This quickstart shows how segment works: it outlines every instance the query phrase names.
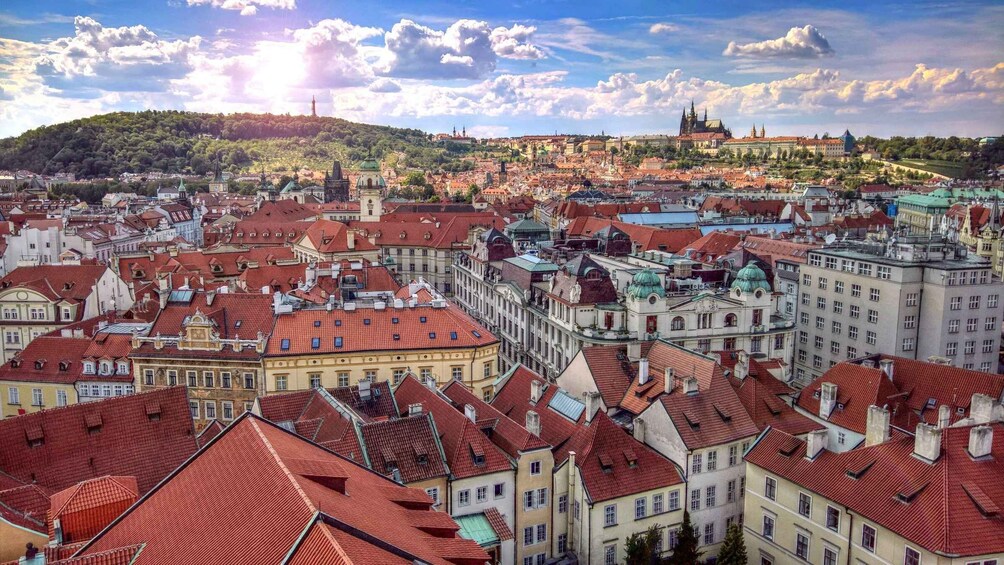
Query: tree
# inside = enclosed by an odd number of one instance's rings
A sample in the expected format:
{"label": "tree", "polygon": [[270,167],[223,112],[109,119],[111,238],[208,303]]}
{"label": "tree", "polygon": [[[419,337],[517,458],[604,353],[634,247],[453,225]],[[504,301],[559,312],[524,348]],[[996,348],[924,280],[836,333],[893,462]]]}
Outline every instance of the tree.
{"label": "tree", "polygon": [[697,563],[703,552],[698,551],[699,541],[697,529],[692,524],[690,519],[689,512],[685,511],[682,525],[677,540],[677,544],[672,556],[666,561],[670,565],[693,565]]}
{"label": "tree", "polygon": [[653,525],[649,529],[642,533],[635,533],[628,537],[625,543],[626,561],[626,565],[650,565],[656,562],[658,557],[657,553],[657,545],[662,534],[657,525]]}
{"label": "tree", "polygon": [[746,565],[748,558],[743,536],[741,530],[737,524],[732,524],[728,529],[722,548],[719,554],[717,563],[720,565]]}

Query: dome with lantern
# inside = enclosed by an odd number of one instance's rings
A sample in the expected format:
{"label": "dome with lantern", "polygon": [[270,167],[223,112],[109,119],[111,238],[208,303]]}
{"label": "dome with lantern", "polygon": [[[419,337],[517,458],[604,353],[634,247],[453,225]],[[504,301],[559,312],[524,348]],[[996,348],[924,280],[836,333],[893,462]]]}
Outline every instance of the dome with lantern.
{"label": "dome with lantern", "polygon": [[764,271],[755,261],[751,261],[739,271],[735,280],[731,285],[731,289],[736,289],[740,290],[744,293],[754,293],[757,289],[761,289],[766,292],[771,292],[771,286]]}
{"label": "dome with lantern", "polygon": [[650,296],[654,294],[660,297],[665,297],[666,293],[665,289],[659,276],[651,269],[645,268],[635,274],[632,279],[626,290],[627,295],[636,299],[642,299]]}

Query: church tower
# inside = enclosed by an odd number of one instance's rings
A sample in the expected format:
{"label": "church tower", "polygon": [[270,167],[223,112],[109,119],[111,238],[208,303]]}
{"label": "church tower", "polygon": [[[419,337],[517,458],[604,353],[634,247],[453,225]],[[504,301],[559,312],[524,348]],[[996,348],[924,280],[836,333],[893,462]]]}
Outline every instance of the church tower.
{"label": "church tower", "polygon": [[359,176],[355,182],[360,204],[360,221],[366,222],[379,221],[382,214],[382,201],[386,187],[386,182],[380,174],[380,165],[376,160],[369,157],[360,165]]}
{"label": "church tower", "polygon": [[229,188],[228,183],[224,180],[219,159],[217,159],[215,166],[213,179],[209,184],[209,193],[227,193]]}
{"label": "church tower", "polygon": [[349,182],[348,178],[344,176],[339,161],[335,160],[330,174],[326,172],[324,180],[324,202],[347,202],[349,199]]}

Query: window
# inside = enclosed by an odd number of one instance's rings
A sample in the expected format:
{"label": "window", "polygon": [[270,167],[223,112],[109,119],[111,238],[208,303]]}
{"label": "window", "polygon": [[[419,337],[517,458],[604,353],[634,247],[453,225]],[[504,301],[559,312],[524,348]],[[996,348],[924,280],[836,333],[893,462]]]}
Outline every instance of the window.
{"label": "window", "polygon": [[670,529],[668,536],[669,547],[671,550],[676,548],[678,544],[679,534],[679,529]]}
{"label": "window", "polygon": [[904,553],[904,565],[920,565],[921,561],[921,557],[920,553],[916,550],[906,545]]}
{"label": "window", "polygon": [[470,505],[470,489],[463,489],[458,492],[458,506],[466,506]]}
{"label": "window", "polygon": [[774,531],[775,521],[773,517],[769,515],[765,514],[763,517],[762,535],[765,539],[772,540],[774,536]]}
{"label": "window", "polygon": [[487,486],[483,486],[476,489],[476,502],[481,503],[487,501]]}
{"label": "window", "polygon": [[349,372],[338,372],[337,375],[337,387],[349,387]]}
{"label": "window", "polygon": [[692,474],[697,474],[701,472],[702,466],[702,454],[694,454],[692,457],[692,466],[691,468]]}
{"label": "window", "polygon": [[144,384],[148,386],[154,385],[154,371],[151,369],[144,369]]}
{"label": "window", "polygon": [[814,255],[810,255],[809,259],[810,265],[819,267],[821,264],[822,259],[820,255],[818,255],[812,254]]}
{"label": "window", "polygon": [[729,467],[736,465],[738,461],[738,445],[729,446]]}
{"label": "window", "polygon": [[823,565],[837,565],[837,553],[832,549],[828,547],[824,547],[823,556]]}
{"label": "window", "polygon": [[842,281],[835,281],[835,284],[834,289],[836,293],[841,294],[844,292],[844,282]]}
{"label": "window", "polygon": [[641,519],[647,517],[647,500],[644,496],[635,500],[635,519]]}
{"label": "window", "polygon": [[524,528],[524,534],[523,545],[525,546],[534,545],[534,526],[529,526]]}
{"label": "window", "polygon": [[904,338],[902,342],[902,351],[912,351],[914,348],[914,338]]}
{"label": "window", "polygon": [[42,389],[38,388],[32,388],[32,406],[43,406],[43,398]]}
{"label": "window", "polygon": [[559,534],[557,538],[557,551],[560,556],[567,552],[568,548],[567,547],[567,534]]}
{"label": "window", "polygon": [[948,329],[948,333],[958,333],[960,326],[960,320],[956,319],[949,321]]}
{"label": "window", "polygon": [[877,336],[876,332],[871,331],[867,331],[866,334],[866,343],[874,345],[874,343],[875,345],[877,340]]}
{"label": "window", "polygon": [[799,514],[806,517],[809,517],[811,513],[811,497],[805,494],[806,493],[799,493],[798,510]]}
{"label": "window", "polygon": [[987,295],[987,307],[992,309],[997,307],[998,303],[998,294]]}
{"label": "window", "polygon": [[198,382],[197,375],[196,371],[187,371],[186,374],[189,387],[198,387]]}
{"label": "window", "polygon": [[811,276],[808,274],[803,274],[802,279],[802,285],[805,286],[811,286]]}
{"label": "window", "polygon": [[820,336],[815,336],[814,339],[814,345],[816,349],[821,349],[824,345],[824,338]]}
{"label": "window", "polygon": [[234,418],[233,403],[234,402],[228,401],[221,402],[222,415],[222,419],[227,420],[231,420]]}
{"label": "window", "polygon": [[494,492],[494,498],[497,499],[503,498],[505,494],[505,483],[496,483],[493,488]]}
{"label": "window", "polygon": [[857,356],[857,352],[856,348],[852,346],[848,346],[847,349],[847,357],[848,359],[852,359],[856,357]]}
{"label": "window", "polygon": [[703,541],[705,545],[709,545],[714,543],[715,534],[714,531],[715,530],[714,526],[716,525],[712,522],[704,525],[704,536]]}
{"label": "window", "polygon": [[970,355],[974,353],[975,351],[975,341],[966,341],[965,344],[965,349],[964,351],[966,355]]}
{"label": "window", "polygon": [[957,296],[950,299],[950,310],[956,311],[961,309],[962,296]]}
{"label": "window", "polygon": [[604,565],[616,565],[616,545],[605,545],[604,548]]}
{"label": "window", "polygon": [[609,504],[604,507],[604,526],[606,527],[613,526],[617,524],[616,510],[616,504]]}
{"label": "window", "polygon": [[535,461],[531,462],[530,469],[531,475],[541,475],[541,461]]}
{"label": "window", "polygon": [[818,282],[818,288],[822,290],[826,290],[828,281],[826,277],[820,277],[817,282]]}
{"label": "window", "polygon": [[836,258],[832,257],[826,257],[825,260],[825,267],[828,269],[836,269],[837,264],[836,262]]}
{"label": "window", "polygon": [[918,300],[918,293],[907,293],[906,298],[905,305],[909,307],[917,306]]}
{"label": "window", "polygon": [[669,493],[669,511],[675,511],[680,509],[680,500],[679,491],[673,491]]}
{"label": "window", "polygon": [[849,308],[849,315],[851,318],[855,318],[855,319],[860,317],[860,307],[856,305],[851,305]]}
{"label": "window", "polygon": [[874,324],[878,323],[878,311],[869,309],[868,312],[868,322]]}
{"label": "window", "polygon": [[654,494],[652,498],[652,514],[658,514],[664,512],[664,494]]}
{"label": "window", "polygon": [[969,318],[967,321],[966,331],[971,332],[976,331],[978,324],[978,318]]}
{"label": "window", "polygon": [[287,390],[287,376],[283,375],[279,375],[281,376],[276,376],[276,390],[283,391]]}
{"label": "window", "polygon": [[690,499],[690,507],[691,511],[696,511],[700,509],[701,490],[697,489],[693,489],[690,492],[691,501]]}
{"label": "window", "polygon": [[912,329],[916,327],[916,316],[913,315],[909,315],[904,317],[903,325],[904,329]]}
{"label": "window", "polygon": [[727,482],[727,503],[731,503],[735,502],[736,496],[736,480],[734,479]]}
{"label": "window", "polygon": [[795,550],[796,556],[804,560],[808,560],[809,542],[808,538],[805,534],[798,532],[800,533],[796,533],[796,548]]}
{"label": "window", "polygon": [[483,376],[486,378],[490,377],[492,373],[492,363],[493,362],[489,361],[484,363],[483,368]]}
{"label": "window", "polygon": [[199,419],[199,414],[200,410],[198,401],[193,400],[189,402],[190,406],[191,417],[194,419]]}
{"label": "window", "polygon": [[831,341],[831,345],[830,349],[832,354],[839,354],[840,352],[841,346],[839,342],[835,341]]}
{"label": "window", "polygon": [[823,297],[817,297],[816,307],[819,309],[826,309],[826,299]]}
{"label": "window", "polygon": [[976,295],[974,296],[970,296],[969,303],[969,309],[980,309],[981,296]]}
{"label": "window", "polygon": [[19,395],[19,389],[15,387],[8,387],[8,404],[16,405],[20,404]]}
{"label": "window", "polygon": [[993,350],[994,341],[992,339],[988,339],[983,341],[982,351],[985,353],[991,353]]}
{"label": "window", "polygon": [[547,528],[546,524],[538,524],[536,527],[536,543],[542,543],[547,541]]}
{"label": "window", "polygon": [[804,350],[799,349],[797,354],[798,362],[804,363],[806,360],[806,354],[805,350]]}
{"label": "window", "polygon": [[455,366],[451,368],[451,376],[453,380],[462,381],[463,379],[463,368],[459,366]]}
{"label": "window", "polygon": [[255,375],[252,373],[244,373],[244,389],[252,389],[256,388],[255,381]]}
{"label": "window", "polygon": [[765,478],[765,489],[764,493],[765,497],[771,500],[776,500],[776,480],[769,476]]}
{"label": "window", "polygon": [[996,317],[987,317],[985,320],[985,330],[990,331],[996,329]]}
{"label": "window", "polygon": [[856,298],[861,296],[861,286],[858,284],[852,284],[851,287],[851,296]]}
{"label": "window", "polygon": [[216,406],[215,402],[209,401],[205,401],[205,416],[207,420],[216,418]]}
{"label": "window", "polygon": [[543,508],[547,506],[549,502],[548,492],[548,488],[538,488],[536,492],[537,496],[537,508]]}
{"label": "window", "polygon": [[887,280],[891,278],[891,268],[886,266],[878,266],[876,270],[878,278]]}
{"label": "window", "polygon": [[558,513],[562,514],[567,513],[568,502],[568,498],[567,494],[563,495],[560,495],[558,499]]}
{"label": "window", "polygon": [[716,506],[716,485],[711,485],[706,488],[706,492],[705,503],[706,508],[711,508]]}
{"label": "window", "polygon": [[707,471],[713,471],[717,469],[717,451],[712,451],[708,453],[707,464]]}
{"label": "window", "polygon": [[872,527],[866,524],[862,524],[861,537],[861,546],[865,549],[871,552],[875,552],[876,536],[876,530]]}
{"label": "window", "polygon": [[433,501],[433,505],[435,506],[439,504],[439,487],[432,487],[430,488],[426,488],[425,491]]}

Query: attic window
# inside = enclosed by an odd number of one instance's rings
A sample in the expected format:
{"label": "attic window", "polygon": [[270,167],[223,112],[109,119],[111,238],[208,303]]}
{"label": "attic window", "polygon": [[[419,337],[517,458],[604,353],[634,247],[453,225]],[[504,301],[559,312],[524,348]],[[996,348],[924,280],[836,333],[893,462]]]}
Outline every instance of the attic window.
{"label": "attic window", "polygon": [[429,332],[429,339],[433,340],[436,339],[436,333],[434,332]]}
{"label": "attic window", "polygon": [[371,324],[371,319],[367,318],[366,317],[363,321],[364,325],[368,325],[367,326]]}
{"label": "attic window", "polygon": [[35,368],[36,370],[40,370],[45,366],[46,362],[46,360],[42,359],[35,361]]}
{"label": "attic window", "polygon": [[480,333],[476,330],[472,330],[472,332],[471,332],[476,338],[480,338],[482,337]]}
{"label": "attic window", "polygon": [[628,464],[629,468],[633,468],[637,467],[637,457],[633,449],[628,449],[623,452],[626,460]]}
{"label": "attic window", "polygon": [[957,415],[962,416],[965,414],[965,408],[961,406],[959,407],[957,407],[956,411]]}
{"label": "attic window", "polygon": [[85,425],[89,434],[96,434],[100,433],[103,423],[102,418],[100,414],[89,414],[85,416]]}
{"label": "attic window", "polygon": [[717,404],[715,404],[714,407],[715,410],[718,414],[721,419],[725,422],[731,422],[731,416],[728,411],[721,407]]}
{"label": "attic window", "polygon": [[897,492],[896,497],[897,500],[903,503],[910,503],[925,489],[928,484],[927,482],[919,482],[905,485]]}
{"label": "attic window", "polygon": [[282,338],[280,345],[280,349],[284,351],[289,350],[290,346],[290,341],[288,338],[284,338],[283,340]]}
{"label": "attic window", "polygon": [[59,371],[67,371],[69,368],[70,363],[67,361],[60,361],[59,364]]}
{"label": "attic window", "polygon": [[44,445],[44,434],[41,426],[36,425],[28,428],[25,430],[27,443],[29,447],[38,447]]}
{"label": "attic window", "polygon": [[600,454],[599,457],[600,464],[602,469],[604,473],[608,473],[612,472],[613,462],[612,458],[606,454]]}
{"label": "attic window", "polygon": [[393,340],[395,341],[399,341],[400,339],[400,334],[393,334]]}
{"label": "attic window", "polygon": [[343,347],[343,337],[339,336],[334,338],[334,346],[335,348],[339,348]]}
{"label": "attic window", "polygon": [[927,399],[925,407],[927,409],[934,409],[936,406],[937,402],[935,398],[932,397]]}
{"label": "attic window", "polygon": [[316,320],[313,322],[313,326],[315,327],[319,327],[321,326],[321,322],[320,320]]}
{"label": "attic window", "polygon": [[452,340],[456,340],[458,339],[458,335],[457,332],[453,331],[451,332],[450,333],[450,339]]}
{"label": "attic window", "polygon": [[686,412],[684,412],[684,417],[687,422],[692,430],[696,430],[700,429],[700,422],[696,415]]}
{"label": "attic window", "polygon": [[779,449],[779,453],[785,457],[789,457],[795,453],[798,449],[802,442],[796,438],[790,438],[787,443],[783,444]]}
{"label": "attic window", "polygon": [[470,447],[474,464],[478,466],[484,465],[485,461],[485,454],[481,446],[473,442]]}
{"label": "attic window", "polygon": [[843,403],[839,403],[838,402],[837,407],[840,410],[844,410],[845,406],[845,404]]}
{"label": "attic window", "polygon": [[399,322],[399,318],[395,317],[391,319],[393,324],[398,324]]}
{"label": "attic window", "polygon": [[143,278],[145,274],[143,270],[139,269],[135,270],[134,270],[133,274],[134,278]]}
{"label": "attic window", "polygon": [[63,288],[64,291],[68,291],[68,290],[72,289],[75,284],[75,283],[71,281],[67,281],[69,282],[64,283]]}
{"label": "attic window", "polygon": [[314,349],[319,349],[320,345],[320,338],[318,337],[313,337],[311,341],[311,348]]}
{"label": "attic window", "polygon": [[427,317],[423,316],[421,317],[420,318],[420,323],[424,323],[423,324],[427,322]]}
{"label": "attic window", "polygon": [[338,319],[336,319],[334,323],[334,324],[336,327],[340,327],[342,324],[342,320]]}
{"label": "attic window", "polygon": [[819,391],[818,389],[813,391],[813,395],[812,395],[814,399],[819,399],[820,397],[820,389]]}
{"label": "attic window", "polygon": [[240,328],[242,324],[242,320],[237,320],[234,325],[235,330]]}
{"label": "attic window", "polygon": [[160,419],[161,411],[161,407],[159,403],[155,402],[150,402],[145,405],[145,411],[147,416],[150,421],[157,421]]}
{"label": "attic window", "polygon": [[969,481],[963,481],[962,487],[984,517],[996,517],[999,513],[999,508],[989,496],[978,486]]}
{"label": "attic window", "polygon": [[845,472],[847,476],[856,479],[858,479],[866,473],[874,463],[876,461],[873,459],[871,460],[865,460],[860,464],[847,468]]}

